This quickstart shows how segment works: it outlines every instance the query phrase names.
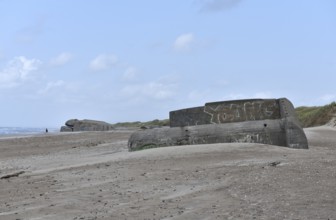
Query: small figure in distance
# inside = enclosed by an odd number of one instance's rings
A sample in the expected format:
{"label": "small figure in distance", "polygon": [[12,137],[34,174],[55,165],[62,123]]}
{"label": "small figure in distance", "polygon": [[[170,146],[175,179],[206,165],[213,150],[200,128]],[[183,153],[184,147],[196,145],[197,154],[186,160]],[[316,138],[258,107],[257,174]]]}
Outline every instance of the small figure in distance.
{"label": "small figure in distance", "polygon": [[46,128],[45,132],[48,133],[48,129]]}

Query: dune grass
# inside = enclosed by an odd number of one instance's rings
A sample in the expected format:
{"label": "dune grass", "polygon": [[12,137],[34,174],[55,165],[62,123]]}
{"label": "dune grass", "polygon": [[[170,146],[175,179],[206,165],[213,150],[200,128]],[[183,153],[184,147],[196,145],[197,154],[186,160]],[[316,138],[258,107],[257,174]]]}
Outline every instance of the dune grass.
{"label": "dune grass", "polygon": [[336,102],[333,102],[329,104],[324,106],[317,106],[309,107],[303,106],[295,108],[297,116],[303,127],[309,127],[320,126],[325,124],[329,122],[332,118],[336,116]]}
{"label": "dune grass", "polygon": [[169,126],[169,119],[159,120],[160,119],[155,119],[155,120],[144,122],[137,121],[135,122],[122,122],[114,124],[115,127],[148,127],[156,127]]}

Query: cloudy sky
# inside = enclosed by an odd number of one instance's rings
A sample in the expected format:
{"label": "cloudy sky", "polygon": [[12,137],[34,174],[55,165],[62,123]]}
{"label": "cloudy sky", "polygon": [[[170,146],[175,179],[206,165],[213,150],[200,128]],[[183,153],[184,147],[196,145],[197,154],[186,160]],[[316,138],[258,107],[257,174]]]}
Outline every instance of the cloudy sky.
{"label": "cloudy sky", "polygon": [[295,106],[323,105],[336,100],[336,1],[328,0],[147,0],[0,0],[0,126],[44,126],[59,127],[70,118],[103,120],[111,123],[125,121],[143,121],[168,118],[171,110],[202,105],[206,102],[235,99],[254,98],[275,98],[286,97],[292,101]]}

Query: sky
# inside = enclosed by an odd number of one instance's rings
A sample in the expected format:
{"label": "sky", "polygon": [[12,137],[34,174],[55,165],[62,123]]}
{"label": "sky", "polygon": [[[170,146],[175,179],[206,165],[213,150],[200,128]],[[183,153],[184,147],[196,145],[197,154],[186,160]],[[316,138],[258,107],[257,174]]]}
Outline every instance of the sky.
{"label": "sky", "polygon": [[169,118],[169,111],[203,105],[207,102],[253,98],[287,98],[296,106],[324,105],[336,100],[336,1],[330,0],[155,0],[0,0],[0,126],[59,127],[71,118],[100,120],[112,123],[130,121],[144,121]]}

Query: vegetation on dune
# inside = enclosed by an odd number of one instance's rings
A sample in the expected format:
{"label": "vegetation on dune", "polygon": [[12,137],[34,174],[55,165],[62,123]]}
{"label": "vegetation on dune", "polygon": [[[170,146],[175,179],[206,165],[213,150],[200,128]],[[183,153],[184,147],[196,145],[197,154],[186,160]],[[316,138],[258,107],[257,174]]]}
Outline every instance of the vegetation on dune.
{"label": "vegetation on dune", "polygon": [[137,121],[135,122],[122,122],[114,124],[115,127],[156,127],[169,126],[169,119],[160,120],[156,119],[155,120],[144,122]]}
{"label": "vegetation on dune", "polygon": [[307,107],[305,106],[295,108],[297,116],[303,127],[309,127],[325,125],[327,123],[334,117],[336,116],[336,102],[333,102],[329,104],[324,106],[319,106]]}

